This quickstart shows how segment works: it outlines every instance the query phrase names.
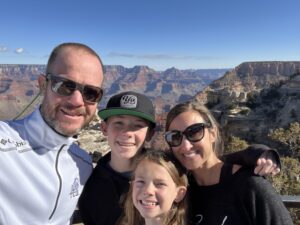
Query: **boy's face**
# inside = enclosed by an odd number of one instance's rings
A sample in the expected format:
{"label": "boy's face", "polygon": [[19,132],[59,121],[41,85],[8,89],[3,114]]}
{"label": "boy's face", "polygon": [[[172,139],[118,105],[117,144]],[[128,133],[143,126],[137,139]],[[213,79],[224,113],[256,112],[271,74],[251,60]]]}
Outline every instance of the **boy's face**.
{"label": "boy's face", "polygon": [[109,118],[105,121],[102,121],[101,126],[103,134],[107,137],[109,145],[111,149],[111,153],[115,158],[124,159],[130,159],[134,157],[138,151],[142,148],[147,137],[147,134],[149,137],[149,123],[145,120],[141,118],[133,116],[125,115],[119,115],[117,116],[113,116]]}

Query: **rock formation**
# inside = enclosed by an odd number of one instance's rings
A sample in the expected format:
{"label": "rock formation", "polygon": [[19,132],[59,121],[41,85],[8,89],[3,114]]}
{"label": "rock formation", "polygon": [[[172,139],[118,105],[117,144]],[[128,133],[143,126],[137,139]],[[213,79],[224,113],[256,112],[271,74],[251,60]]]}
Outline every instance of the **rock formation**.
{"label": "rock formation", "polygon": [[225,132],[225,136],[235,135],[252,142],[270,144],[268,137],[269,130],[281,127],[287,127],[289,123],[300,120],[300,62],[251,62],[247,63],[243,63],[231,71],[227,72],[224,76],[214,82],[194,97],[212,109],[219,120]]}

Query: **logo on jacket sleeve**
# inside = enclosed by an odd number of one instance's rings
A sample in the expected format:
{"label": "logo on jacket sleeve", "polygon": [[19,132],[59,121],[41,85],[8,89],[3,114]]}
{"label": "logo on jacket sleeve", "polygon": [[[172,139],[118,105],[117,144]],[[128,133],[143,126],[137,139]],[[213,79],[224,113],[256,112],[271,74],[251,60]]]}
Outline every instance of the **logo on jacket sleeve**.
{"label": "logo on jacket sleeve", "polygon": [[21,153],[26,152],[32,150],[32,149],[28,142],[24,140],[20,139],[16,140],[10,138],[2,137],[0,140],[0,150],[1,152],[5,152],[18,151],[18,153]]}
{"label": "logo on jacket sleeve", "polygon": [[73,183],[71,187],[70,198],[75,198],[73,197],[79,196],[79,179],[77,178],[75,178]]}

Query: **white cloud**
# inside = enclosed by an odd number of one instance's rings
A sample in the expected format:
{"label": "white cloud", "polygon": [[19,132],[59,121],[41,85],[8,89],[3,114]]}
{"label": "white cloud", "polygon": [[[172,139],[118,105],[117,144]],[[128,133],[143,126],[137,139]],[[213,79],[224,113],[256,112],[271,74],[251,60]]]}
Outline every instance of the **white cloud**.
{"label": "white cloud", "polygon": [[5,46],[0,46],[0,53],[3,52],[7,52],[8,50],[9,49]]}
{"label": "white cloud", "polygon": [[22,54],[24,52],[24,48],[17,48],[15,51],[16,54]]}
{"label": "white cloud", "polygon": [[133,54],[124,53],[112,52],[107,55],[110,57],[119,57],[130,58],[134,58],[137,56]]}
{"label": "white cloud", "polygon": [[114,57],[131,58],[150,59],[156,59],[161,60],[159,59],[170,60],[209,60],[218,59],[218,57],[208,56],[201,56],[183,55],[177,55],[159,54],[148,54],[138,55],[126,53],[125,53],[112,52],[107,55],[110,57]]}

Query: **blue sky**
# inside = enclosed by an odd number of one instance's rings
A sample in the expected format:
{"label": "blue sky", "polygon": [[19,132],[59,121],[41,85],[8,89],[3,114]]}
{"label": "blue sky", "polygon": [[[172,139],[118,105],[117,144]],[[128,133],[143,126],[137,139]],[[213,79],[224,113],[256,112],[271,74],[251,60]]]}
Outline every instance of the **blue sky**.
{"label": "blue sky", "polygon": [[300,60],[300,0],[168,0],[48,0],[6,0],[1,2],[0,25],[0,64],[46,64],[50,52],[58,44],[64,42],[81,42],[87,44],[98,52],[106,65],[122,65],[126,67],[132,67],[136,65],[146,65],[157,70],[164,70],[171,67],[175,67],[180,69],[231,68],[236,66],[245,61],[269,61],[273,60],[294,61]]}

